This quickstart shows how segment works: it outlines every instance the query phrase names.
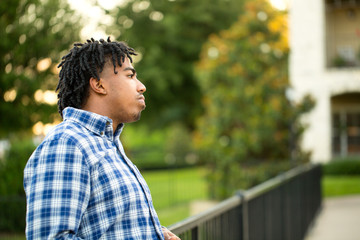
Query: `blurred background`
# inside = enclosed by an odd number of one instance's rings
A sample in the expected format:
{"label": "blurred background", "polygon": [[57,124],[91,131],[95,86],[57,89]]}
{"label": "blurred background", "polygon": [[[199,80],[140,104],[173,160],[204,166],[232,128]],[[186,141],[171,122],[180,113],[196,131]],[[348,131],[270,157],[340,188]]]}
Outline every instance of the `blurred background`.
{"label": "blurred background", "polygon": [[74,42],[83,42],[92,37],[98,39],[111,36],[112,40],[125,41],[139,53],[135,60],[138,77],[147,87],[146,97],[147,105],[140,121],[127,125],[121,138],[129,158],[138,166],[149,185],[162,225],[169,225],[198,212],[196,202],[203,206],[230,197],[237,189],[247,189],[300,164],[314,162],[323,164],[325,175],[323,180],[324,196],[360,194],[360,2],[356,0],[321,0],[317,1],[255,0],[118,0],[114,1],[88,0],[77,1],[55,0],[1,0],[0,8],[0,238],[24,239],[25,219],[25,196],[22,183],[24,167],[32,152],[50,129],[62,120],[56,109],[57,95],[54,90],[57,86],[60,59],[71,48]]}

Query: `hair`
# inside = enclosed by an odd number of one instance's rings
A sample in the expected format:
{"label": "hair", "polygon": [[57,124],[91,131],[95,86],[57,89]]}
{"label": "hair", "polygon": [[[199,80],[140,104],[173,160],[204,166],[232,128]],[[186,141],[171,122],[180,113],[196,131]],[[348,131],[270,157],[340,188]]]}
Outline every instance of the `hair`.
{"label": "hair", "polygon": [[98,41],[92,38],[84,43],[74,43],[74,46],[67,55],[63,56],[58,68],[62,67],[59,74],[59,81],[56,90],[58,93],[58,110],[61,116],[63,109],[67,107],[82,108],[86,102],[89,95],[89,81],[91,77],[100,80],[99,74],[103,71],[105,64],[112,63],[114,69],[114,73],[117,74],[116,68],[118,64],[121,68],[126,56],[132,62],[131,55],[137,55],[134,49],[130,47],[124,42],[111,41],[109,36],[107,40],[101,39]]}

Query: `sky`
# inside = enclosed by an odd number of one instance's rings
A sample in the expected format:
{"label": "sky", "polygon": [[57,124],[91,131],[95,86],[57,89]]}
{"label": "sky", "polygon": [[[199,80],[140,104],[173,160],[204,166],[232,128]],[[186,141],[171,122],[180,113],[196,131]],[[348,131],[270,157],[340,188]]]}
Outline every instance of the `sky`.
{"label": "sky", "polygon": [[[104,15],[102,10],[98,7],[92,5],[91,2],[93,1],[85,0],[68,0],[70,7],[75,10],[80,12],[87,20],[86,26],[82,29],[81,34],[82,39],[88,39],[88,36],[94,37],[96,39],[102,38],[105,34],[104,32],[96,28],[98,22],[111,24],[112,19],[108,16]],[[102,0],[97,2],[105,9],[111,9],[118,5],[123,4],[124,0]]]}

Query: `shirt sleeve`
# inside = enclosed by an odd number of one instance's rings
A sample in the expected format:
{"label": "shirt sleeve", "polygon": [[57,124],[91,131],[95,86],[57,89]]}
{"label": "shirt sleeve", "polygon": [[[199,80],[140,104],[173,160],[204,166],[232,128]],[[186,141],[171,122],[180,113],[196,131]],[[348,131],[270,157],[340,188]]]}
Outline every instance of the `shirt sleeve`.
{"label": "shirt sleeve", "polygon": [[82,216],[88,204],[90,193],[90,174],[82,153],[73,141],[69,139],[60,139],[42,143],[30,158],[28,163],[24,171],[24,186],[27,197],[26,230],[26,235],[27,239],[80,239],[77,234]]}

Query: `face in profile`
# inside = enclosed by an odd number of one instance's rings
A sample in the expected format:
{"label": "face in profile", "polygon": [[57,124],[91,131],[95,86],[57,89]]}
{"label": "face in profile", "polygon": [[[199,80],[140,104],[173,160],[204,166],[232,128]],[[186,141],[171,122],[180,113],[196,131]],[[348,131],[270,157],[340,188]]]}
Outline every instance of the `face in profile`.
{"label": "face in profile", "polygon": [[115,70],[118,73],[114,73],[114,68],[112,64],[106,63],[103,70],[100,74],[100,79],[106,91],[105,100],[108,105],[110,117],[114,122],[122,123],[133,122],[139,120],[142,112],[145,108],[145,98],[143,94],[146,90],[146,87],[137,78],[136,72],[129,59],[127,57],[120,68],[118,65]]}

